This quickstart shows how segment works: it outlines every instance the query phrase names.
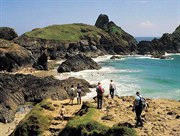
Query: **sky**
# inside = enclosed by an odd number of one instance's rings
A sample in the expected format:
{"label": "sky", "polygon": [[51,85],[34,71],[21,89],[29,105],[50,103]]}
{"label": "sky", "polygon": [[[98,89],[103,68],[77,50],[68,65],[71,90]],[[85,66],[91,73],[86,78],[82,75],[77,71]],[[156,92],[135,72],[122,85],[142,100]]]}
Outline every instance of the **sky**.
{"label": "sky", "polygon": [[86,23],[84,24],[94,25],[97,19],[100,14],[104,14],[108,15],[110,21],[112,21],[117,25],[127,32],[135,37],[161,37],[165,33],[171,33],[179,26],[180,22],[180,0],[0,0],[0,27],[9,27],[14,28],[16,32],[20,35],[35,28],[42,28],[50,25],[57,24]]}

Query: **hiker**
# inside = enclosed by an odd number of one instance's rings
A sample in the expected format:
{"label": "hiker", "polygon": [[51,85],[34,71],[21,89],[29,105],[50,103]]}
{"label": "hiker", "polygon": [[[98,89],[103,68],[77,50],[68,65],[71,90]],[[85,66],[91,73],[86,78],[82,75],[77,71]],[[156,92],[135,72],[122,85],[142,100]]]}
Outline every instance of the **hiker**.
{"label": "hiker", "polygon": [[110,95],[113,100],[114,96],[114,91],[116,90],[116,86],[114,82],[112,81],[114,80],[110,80],[109,91],[110,91]]}
{"label": "hiker", "polygon": [[141,99],[143,98],[138,91],[137,93],[136,91],[136,97],[133,104],[133,111],[135,111],[136,115],[136,119],[137,121],[135,127],[137,128],[140,122],[140,126],[143,127],[143,123],[141,117],[141,115],[143,108],[142,100]]}
{"label": "hiker", "polygon": [[102,109],[102,102],[104,90],[100,82],[98,82],[98,84],[96,88],[97,96],[97,109]]}
{"label": "hiker", "polygon": [[60,118],[63,122],[64,119],[65,109],[63,104],[62,106],[59,113],[60,114]]}
{"label": "hiker", "polygon": [[74,85],[71,85],[70,91],[69,94],[70,99],[69,104],[72,104],[73,106],[73,101],[75,96],[75,92]]}
{"label": "hiker", "polygon": [[80,86],[79,82],[77,85],[77,104],[81,104],[81,98],[82,86]]}

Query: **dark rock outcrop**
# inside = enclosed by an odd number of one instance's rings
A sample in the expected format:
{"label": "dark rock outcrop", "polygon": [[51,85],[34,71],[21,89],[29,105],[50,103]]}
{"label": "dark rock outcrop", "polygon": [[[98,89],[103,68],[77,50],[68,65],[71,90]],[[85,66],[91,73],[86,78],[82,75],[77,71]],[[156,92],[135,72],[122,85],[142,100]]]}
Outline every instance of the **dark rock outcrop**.
{"label": "dark rock outcrop", "polygon": [[108,46],[109,49],[106,48],[106,52],[107,50],[112,52],[113,51],[117,54],[129,54],[133,52],[137,53],[136,52],[136,46],[137,42],[134,37],[129,34],[122,29],[122,28],[117,26],[114,22],[110,21],[109,20],[108,16],[104,14],[100,14],[95,24],[95,26],[102,29],[107,32],[110,36],[113,44],[110,46]]}
{"label": "dark rock outcrop", "polygon": [[29,65],[31,66],[35,61],[34,57],[32,56],[31,52],[30,52],[26,49],[25,48],[13,43],[12,42],[1,39],[0,40],[0,71],[4,70],[10,72],[11,72],[18,69],[18,68],[23,67],[27,67],[25,66]]}
{"label": "dark rock outcrop", "polygon": [[89,69],[99,69],[102,67],[98,65],[95,61],[88,57],[82,54],[77,54],[77,55],[70,57],[64,62],[61,64],[59,66],[57,70],[60,73],[73,71],[77,72],[78,71]]}
{"label": "dark rock outcrop", "polygon": [[121,59],[123,57],[119,56],[113,56],[109,59]]}
{"label": "dark rock outcrop", "polygon": [[84,94],[89,91],[88,87],[92,86],[86,81],[82,79],[70,78],[66,80],[58,80],[51,76],[50,77],[40,78],[36,77],[32,75],[15,74],[4,74],[0,73],[0,122],[5,122],[5,121],[9,122],[13,121],[16,110],[18,106],[23,104],[26,102],[32,102],[37,103],[41,101],[46,98],[58,99],[62,100],[68,98],[68,94],[64,88],[70,88],[71,85],[75,85],[75,87],[78,83],[84,86],[84,90],[86,91],[82,93]]}
{"label": "dark rock outcrop", "polygon": [[43,53],[38,59],[37,63],[34,63],[33,66],[35,69],[40,70],[48,70],[48,66],[47,62],[48,56],[46,53]]}
{"label": "dark rock outcrop", "polygon": [[106,30],[108,26],[109,21],[109,17],[108,16],[104,14],[100,14],[97,20],[96,21],[95,26],[104,30]]}
{"label": "dark rock outcrop", "polygon": [[[145,54],[151,54],[151,55],[155,54],[162,54],[163,56],[165,52],[172,53],[176,53],[180,52],[180,26],[178,27],[177,27],[175,31],[171,34],[166,33],[162,35],[163,36],[159,39],[156,39],[156,38],[151,41],[143,41],[139,42],[137,46],[138,54],[144,55]],[[160,56],[161,59],[161,55]]]}
{"label": "dark rock outcrop", "polygon": [[17,34],[14,30],[14,29],[7,27],[0,27],[0,38],[8,40],[11,40],[19,36]]}

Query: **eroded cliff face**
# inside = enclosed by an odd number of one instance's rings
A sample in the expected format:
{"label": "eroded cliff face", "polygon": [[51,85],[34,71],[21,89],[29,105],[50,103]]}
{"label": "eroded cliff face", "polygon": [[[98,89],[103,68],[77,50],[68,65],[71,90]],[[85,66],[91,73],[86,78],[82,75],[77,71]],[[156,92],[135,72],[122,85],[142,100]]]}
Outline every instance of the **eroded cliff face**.
{"label": "eroded cliff face", "polygon": [[60,100],[68,98],[67,90],[64,89],[64,87],[68,88],[72,85],[77,85],[78,83],[84,86],[85,90],[84,94],[89,91],[89,87],[91,87],[91,85],[86,81],[82,79],[70,78],[66,80],[61,80],[61,81],[54,78],[53,76],[41,78],[33,76],[34,75],[12,74],[4,74],[0,73],[0,121],[4,123],[6,119],[9,122],[13,121],[15,112],[16,112],[16,108],[20,105],[25,103],[26,102],[32,102],[37,103],[41,101],[46,98],[58,99]]}

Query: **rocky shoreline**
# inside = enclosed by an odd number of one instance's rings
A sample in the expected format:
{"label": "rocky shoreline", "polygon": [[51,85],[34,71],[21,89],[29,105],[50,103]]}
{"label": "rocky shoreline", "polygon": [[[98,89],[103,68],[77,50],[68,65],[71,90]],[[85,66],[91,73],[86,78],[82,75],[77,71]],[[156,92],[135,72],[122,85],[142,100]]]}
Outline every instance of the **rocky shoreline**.
{"label": "rocky shoreline", "polygon": [[[142,41],[138,43],[135,38],[116,25],[113,21],[109,21],[108,15],[101,14],[98,18],[94,26],[83,24],[55,25],[42,28],[38,28],[19,36],[16,33],[12,28],[4,27],[0,27],[0,71],[3,71],[0,74],[0,122],[12,122],[14,119],[16,111],[19,105],[23,105],[27,102],[32,102],[35,104],[39,103],[46,99],[51,98],[52,103],[59,100],[63,100],[68,98],[68,94],[65,88],[67,88],[72,84],[76,86],[78,82],[86,88],[84,93],[91,91],[88,89],[94,86],[82,79],[73,78],[73,77],[64,80],[62,79],[58,80],[51,76],[44,77],[42,74],[53,75],[55,65],[58,69],[56,70],[60,73],[64,72],[79,71],[87,69],[100,69],[101,67],[90,58],[109,54],[112,55],[127,55],[131,54],[150,55],[155,58],[166,59],[165,52],[172,53],[180,53],[180,26],[171,34],[165,34],[159,39],[154,39],[151,41]],[[148,124],[142,130],[138,129],[136,131],[142,135],[179,135],[180,124],[178,123],[180,114],[179,112],[180,108],[179,102],[159,99],[160,100],[149,99],[151,106],[150,111],[144,115],[144,121]],[[112,109],[111,113],[113,114],[111,124],[127,122],[133,125],[133,114],[130,110],[133,97],[128,96],[121,98],[116,97],[116,101],[112,101],[106,98],[107,103],[100,115],[107,112],[108,105],[111,105]],[[52,60],[67,59],[62,64],[53,64],[50,70],[48,66],[48,59]],[[101,115],[98,119],[102,123],[112,127],[107,120],[99,119]],[[121,57],[115,56],[111,59],[121,59]],[[37,70],[44,70],[39,76]],[[115,116],[119,116],[118,121],[114,120]],[[28,74],[20,74],[19,71]],[[72,108],[72,113],[76,112]],[[55,105],[53,108],[58,109]],[[17,74],[11,73],[13,72],[17,72]],[[127,115],[125,119],[123,115]]]}

